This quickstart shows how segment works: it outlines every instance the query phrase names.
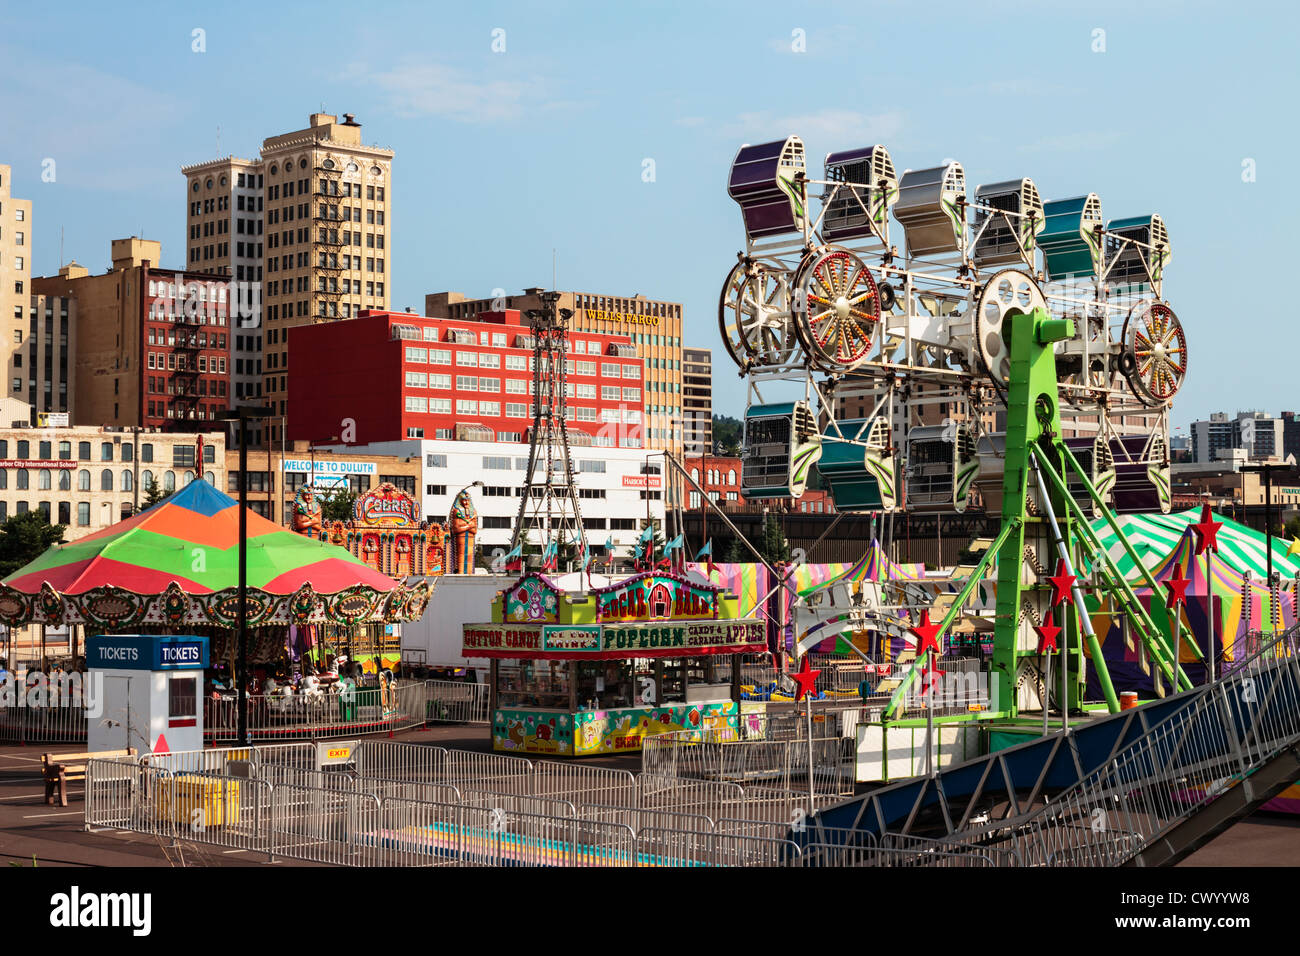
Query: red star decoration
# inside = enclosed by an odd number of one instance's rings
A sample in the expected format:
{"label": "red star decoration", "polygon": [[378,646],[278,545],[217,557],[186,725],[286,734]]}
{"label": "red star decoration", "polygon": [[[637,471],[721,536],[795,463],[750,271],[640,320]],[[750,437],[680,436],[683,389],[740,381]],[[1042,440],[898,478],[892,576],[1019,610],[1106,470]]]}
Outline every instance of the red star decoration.
{"label": "red star decoration", "polygon": [[815,681],[822,671],[810,669],[810,659],[804,656],[801,671],[792,672],[790,676],[798,685],[795,697],[796,703],[807,693],[815,692]]}
{"label": "red star decoration", "polygon": [[1186,603],[1186,593],[1192,579],[1182,577],[1180,565],[1175,565],[1174,572],[1171,578],[1162,584],[1168,591],[1166,603],[1166,609],[1172,609]]}
{"label": "red star decoration", "polygon": [[1195,554],[1199,555],[1206,550],[1217,553],[1217,534],[1222,527],[1222,522],[1213,522],[1209,504],[1203,505],[1200,521],[1191,525],[1196,538]]}
{"label": "red star decoration", "polygon": [[934,667],[927,666],[921,670],[922,677],[921,688],[922,693],[927,692],[933,685],[936,677],[941,676],[947,673]]}
{"label": "red star decoration", "polygon": [[1033,627],[1040,639],[1039,648],[1039,654],[1044,653],[1050,649],[1054,651],[1058,649],[1056,640],[1062,629],[1054,624],[1053,616],[1051,610],[1049,609],[1042,625]]}
{"label": "red star decoration", "polygon": [[1069,573],[1064,559],[1058,559],[1055,575],[1048,578],[1052,585],[1052,591],[1050,603],[1053,607],[1061,603],[1074,604],[1073,586],[1077,578]]}
{"label": "red star decoration", "polygon": [[937,639],[941,632],[940,626],[931,623],[928,610],[922,610],[919,623],[909,630],[918,637],[916,653],[921,656],[931,649],[937,653],[939,649]]}

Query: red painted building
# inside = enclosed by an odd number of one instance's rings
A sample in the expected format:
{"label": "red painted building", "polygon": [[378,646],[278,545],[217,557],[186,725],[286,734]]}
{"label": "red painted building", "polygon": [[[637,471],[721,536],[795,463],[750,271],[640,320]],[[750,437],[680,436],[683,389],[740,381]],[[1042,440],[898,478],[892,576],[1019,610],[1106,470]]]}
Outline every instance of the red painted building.
{"label": "red painted building", "polygon": [[[290,332],[293,360],[288,373],[288,431],[290,439],[318,442],[343,441],[352,444],[418,438],[526,442],[532,422],[533,354],[529,327],[517,310],[480,313],[476,320],[422,317],[410,313],[366,310],[356,319],[298,327]],[[643,365],[628,336],[574,331],[569,338],[567,377],[570,440],[574,444],[642,448]]]}
{"label": "red painted building", "polygon": [[141,377],[141,424],[172,430],[196,430],[197,422],[213,422],[230,404],[231,343],[228,319],[230,285],[205,275],[147,268],[141,270],[140,281],[145,291],[142,313],[141,348],[143,354],[137,364]]}

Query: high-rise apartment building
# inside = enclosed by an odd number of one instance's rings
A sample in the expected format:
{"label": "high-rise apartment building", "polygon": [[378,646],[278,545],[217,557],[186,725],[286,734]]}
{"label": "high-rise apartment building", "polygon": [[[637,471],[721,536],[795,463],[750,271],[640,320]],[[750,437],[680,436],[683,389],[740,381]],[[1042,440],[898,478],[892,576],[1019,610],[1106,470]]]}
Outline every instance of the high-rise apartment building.
{"label": "high-rise apartment building", "polygon": [[24,344],[15,348],[15,371],[11,397],[22,398],[30,405],[33,425],[41,413],[69,413],[69,422],[76,400],[75,373],[77,300],[69,296],[44,295],[34,292],[30,297],[27,329]]}
{"label": "high-rise apartment building", "polygon": [[[631,342],[629,349],[644,360],[645,445],[647,449],[670,451],[680,459],[684,448],[683,361],[683,306],[679,303],[648,299],[644,295],[618,296],[580,292],[560,292],[556,308],[574,312],[568,328],[573,332],[627,335]],[[541,288],[526,288],[522,294],[470,300],[459,292],[442,292],[425,295],[425,314],[431,317],[472,318],[480,313],[510,309],[523,311],[542,308]]]}
{"label": "high-rise apartment building", "polygon": [[281,441],[287,406],[288,344],[290,330],[295,326],[353,318],[366,309],[387,310],[390,291],[391,170],[393,150],[362,144],[360,125],[353,115],[311,114],[308,128],[265,139],[258,160],[227,158],[182,168],[187,180],[189,262],[192,269],[221,269],[235,281],[257,282],[259,310],[254,329],[234,325],[236,401],[253,399],[273,407],[277,416],[254,435],[254,441]]}
{"label": "high-rise apartment building", "polygon": [[30,200],[15,199],[11,194],[11,168],[0,164],[0,314],[8,324],[4,329],[4,348],[0,354],[5,356],[9,386],[6,393],[11,397],[27,400],[27,377],[24,365],[28,323],[31,269],[30,254],[31,245],[32,211]]}
{"label": "high-rise apartment building", "polygon": [[[263,271],[263,175],[261,161],[229,157],[181,168],[187,179],[187,269],[192,272],[220,276],[230,281],[232,355],[231,385],[235,403],[262,397],[262,320],[261,291]],[[261,422],[249,427],[260,430]]]}
{"label": "high-rise apartment building", "polygon": [[682,398],[683,420],[683,443],[686,456],[703,456],[712,454],[712,386],[711,349],[685,348],[683,352],[683,387]]}

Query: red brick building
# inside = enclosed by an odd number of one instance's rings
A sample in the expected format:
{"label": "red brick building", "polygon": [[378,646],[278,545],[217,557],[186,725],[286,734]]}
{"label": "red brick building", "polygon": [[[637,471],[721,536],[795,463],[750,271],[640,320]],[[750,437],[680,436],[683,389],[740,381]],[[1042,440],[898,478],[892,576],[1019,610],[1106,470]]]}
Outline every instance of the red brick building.
{"label": "red brick building", "polygon": [[135,237],[112,241],[112,269],[96,276],[72,262],[55,276],[32,279],[34,293],[75,299],[75,397],[70,408],[73,424],[153,427],[176,431],[207,431],[230,404],[230,285],[206,275],[159,267],[160,243]]}
{"label": "red brick building", "polygon": [[[352,444],[416,438],[527,442],[532,422],[533,357],[530,329],[517,310],[479,313],[475,320],[424,317],[410,313],[367,310],[354,320],[298,327],[291,331],[293,361],[288,374],[289,439],[318,442],[343,441]],[[641,448],[644,398],[642,377],[643,364],[627,335],[570,332],[566,374],[571,444]]]}
{"label": "red brick building", "polygon": [[[685,467],[694,482],[698,483],[716,504],[726,509],[741,509],[749,507],[765,508],[770,511],[779,511],[815,514],[834,514],[834,501],[827,491],[808,489],[800,499],[746,499],[740,488],[742,460],[738,457],[704,456],[685,459]],[[688,485],[686,492],[687,505],[691,510],[703,507],[700,492],[692,485]]]}

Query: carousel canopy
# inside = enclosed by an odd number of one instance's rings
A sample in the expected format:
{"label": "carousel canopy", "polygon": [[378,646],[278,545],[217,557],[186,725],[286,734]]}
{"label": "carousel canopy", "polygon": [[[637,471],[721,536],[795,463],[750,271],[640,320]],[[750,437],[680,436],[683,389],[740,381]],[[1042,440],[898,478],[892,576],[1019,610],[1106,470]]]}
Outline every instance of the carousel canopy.
{"label": "carousel canopy", "polygon": [[[0,589],[0,622],[83,623],[104,627],[194,623],[233,626],[238,609],[239,504],[204,480],[196,480],[152,508],[92,535],[52,548],[5,579]],[[422,582],[410,588],[366,565],[343,548],[297,534],[250,511],[247,515],[247,576],[250,624],[347,622],[412,620],[421,616],[428,599],[428,585]]]}

